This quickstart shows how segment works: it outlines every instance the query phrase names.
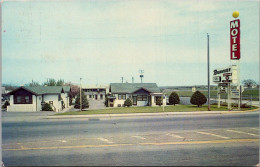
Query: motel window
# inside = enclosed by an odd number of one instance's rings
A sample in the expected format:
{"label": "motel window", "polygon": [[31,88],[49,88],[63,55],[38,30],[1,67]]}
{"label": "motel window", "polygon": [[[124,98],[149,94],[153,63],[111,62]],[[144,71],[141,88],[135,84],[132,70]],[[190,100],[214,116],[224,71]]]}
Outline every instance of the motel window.
{"label": "motel window", "polygon": [[32,104],[32,96],[14,96],[14,104]]}
{"label": "motel window", "polygon": [[126,94],[123,94],[122,97],[125,101],[126,98]]}
{"label": "motel window", "polygon": [[142,96],[140,95],[137,96],[137,101],[142,101]]}
{"label": "motel window", "polygon": [[103,95],[101,93],[100,97],[101,101],[103,99]]}
{"label": "motel window", "polygon": [[21,103],[21,96],[17,96],[17,103]]}
{"label": "motel window", "polygon": [[141,96],[143,97],[143,101],[147,101],[147,96]]}
{"label": "motel window", "polygon": [[25,96],[25,103],[29,103],[29,96]]}
{"label": "motel window", "polygon": [[138,95],[137,98],[138,101],[147,101],[147,96],[145,95]]}
{"label": "motel window", "polygon": [[89,98],[92,98],[92,95],[89,95]]}
{"label": "motel window", "polygon": [[126,94],[118,94],[118,98],[119,100],[124,99],[125,101],[126,97]]}

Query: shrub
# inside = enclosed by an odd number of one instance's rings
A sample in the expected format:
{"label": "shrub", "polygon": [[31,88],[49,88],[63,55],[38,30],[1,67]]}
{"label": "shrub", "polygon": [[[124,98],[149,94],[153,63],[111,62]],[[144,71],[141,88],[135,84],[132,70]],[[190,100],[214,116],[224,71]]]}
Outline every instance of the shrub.
{"label": "shrub", "polygon": [[131,99],[127,98],[124,103],[125,104],[123,105],[128,107],[132,106],[132,103]]}
{"label": "shrub", "polygon": [[[83,90],[81,94],[82,104],[82,109],[89,108],[89,103],[87,99],[87,97],[84,93]],[[76,98],[74,108],[79,109],[80,109],[80,93],[79,93]]]}
{"label": "shrub", "polygon": [[176,92],[172,92],[170,96],[169,97],[169,103],[170,105],[174,105],[175,107],[175,104],[179,104],[180,102],[180,100],[178,94]]}
{"label": "shrub", "polygon": [[106,94],[104,104],[107,108],[108,106],[108,96],[107,98],[108,94],[107,96]]}
{"label": "shrub", "polygon": [[199,107],[206,103],[207,101],[207,100],[204,94],[203,95],[200,91],[196,91],[191,97],[190,102],[191,104],[196,105]]}
{"label": "shrub", "polygon": [[6,109],[8,105],[9,106],[10,105],[9,101],[5,101],[4,105],[1,107],[4,109]]}
{"label": "shrub", "polygon": [[231,106],[234,107],[238,107],[238,104],[234,103],[232,103]]}
{"label": "shrub", "polygon": [[42,108],[42,111],[53,111],[52,106],[51,108],[50,104],[46,103],[45,102]]}
{"label": "shrub", "polygon": [[163,102],[163,98],[161,97],[159,99],[158,97],[156,101],[156,105],[157,105],[161,106]]}
{"label": "shrub", "polygon": [[251,108],[251,105],[248,105],[245,103],[241,105],[241,108]]}

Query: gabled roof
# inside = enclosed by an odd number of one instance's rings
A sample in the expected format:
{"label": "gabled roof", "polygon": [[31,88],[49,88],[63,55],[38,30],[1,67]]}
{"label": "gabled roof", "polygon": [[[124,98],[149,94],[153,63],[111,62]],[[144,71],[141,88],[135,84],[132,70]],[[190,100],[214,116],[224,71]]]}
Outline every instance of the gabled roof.
{"label": "gabled roof", "polygon": [[68,86],[37,86],[33,87],[27,86],[24,86],[20,87],[16,89],[11,92],[7,93],[10,94],[12,94],[20,89],[24,89],[32,93],[33,94],[37,95],[48,94],[59,94],[63,91],[62,90],[66,93],[66,92],[70,92],[70,87]]}
{"label": "gabled roof", "polygon": [[111,93],[132,93],[137,91],[141,89],[142,87],[145,91],[146,90],[152,93],[157,93],[161,92],[159,88],[156,83],[111,83],[110,85],[110,89]]}

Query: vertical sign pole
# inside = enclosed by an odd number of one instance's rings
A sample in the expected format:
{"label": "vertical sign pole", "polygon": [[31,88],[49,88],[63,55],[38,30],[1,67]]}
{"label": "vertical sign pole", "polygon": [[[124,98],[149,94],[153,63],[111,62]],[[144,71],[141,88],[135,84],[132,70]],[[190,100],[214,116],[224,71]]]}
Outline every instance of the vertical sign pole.
{"label": "vertical sign pole", "polygon": [[228,110],[231,110],[231,96],[230,83],[228,83]]}
{"label": "vertical sign pole", "polygon": [[220,108],[220,87],[218,85],[218,108]]}
{"label": "vertical sign pole", "polygon": [[81,90],[82,86],[81,88],[81,79],[83,78],[80,78],[80,111],[82,111],[82,103]]}
{"label": "vertical sign pole", "polygon": [[208,62],[207,60],[208,64],[207,62],[208,66],[208,111],[210,111],[210,76],[209,69],[210,71],[209,60],[209,36],[207,32],[207,58]]}
{"label": "vertical sign pole", "polygon": [[241,100],[241,94],[240,81],[240,60],[238,60],[237,63],[237,75],[238,83],[239,93],[238,106],[238,110],[240,110],[241,102],[240,104]]}
{"label": "vertical sign pole", "polygon": [[[240,95],[239,102],[240,100],[239,104],[240,102],[240,106],[241,108],[242,100],[242,86],[240,84],[239,89],[239,93]],[[239,109],[240,109],[240,108],[239,107]]]}

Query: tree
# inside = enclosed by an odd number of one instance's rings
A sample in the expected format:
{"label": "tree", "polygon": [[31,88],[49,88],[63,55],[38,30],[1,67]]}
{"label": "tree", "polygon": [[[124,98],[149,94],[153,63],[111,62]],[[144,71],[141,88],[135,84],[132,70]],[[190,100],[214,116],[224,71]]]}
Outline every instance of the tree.
{"label": "tree", "polygon": [[203,94],[199,91],[197,91],[191,96],[190,103],[194,105],[198,105],[198,107],[199,107],[207,102],[207,99],[204,94]]}
{"label": "tree", "polygon": [[123,105],[128,107],[132,106],[132,103],[131,99],[127,98],[124,103],[125,104]]}
{"label": "tree", "polygon": [[[88,108],[89,107],[89,103],[87,99],[87,96],[83,93],[85,92],[81,91],[82,106],[82,109]],[[74,108],[80,109],[80,94],[78,94],[76,98]]]}
{"label": "tree", "polygon": [[58,86],[56,84],[56,80],[52,78],[48,78],[50,79],[47,79],[47,81],[43,83],[43,86]]}
{"label": "tree", "polygon": [[176,92],[172,92],[170,96],[169,97],[169,103],[170,105],[174,105],[175,107],[175,104],[179,104],[180,102],[180,100],[178,94]]}
{"label": "tree", "polygon": [[6,109],[8,105],[9,106],[10,105],[9,101],[5,101],[4,105],[1,107],[4,109]]}
{"label": "tree", "polygon": [[163,98],[161,97],[159,97],[158,99],[157,97],[156,104],[157,105],[161,106],[163,102]]}
{"label": "tree", "polygon": [[252,86],[257,85],[256,81],[255,81],[252,79],[246,79],[248,80],[243,80],[243,82],[241,83],[243,83],[245,87],[252,88]]}
{"label": "tree", "polygon": [[106,94],[104,104],[107,108],[108,106],[108,99],[109,101],[108,96],[110,95]]}
{"label": "tree", "polygon": [[65,80],[60,79],[56,82],[56,86],[63,86],[65,84],[64,81]]}
{"label": "tree", "polygon": [[71,90],[70,94],[69,95],[70,97],[75,98],[78,93],[79,95],[80,89],[81,88],[77,85],[73,84],[69,82],[67,83],[65,83],[64,86],[70,86]]}
{"label": "tree", "polygon": [[25,86],[35,87],[36,86],[40,86],[39,82],[34,82],[32,79],[32,82],[28,84],[25,84]]}

